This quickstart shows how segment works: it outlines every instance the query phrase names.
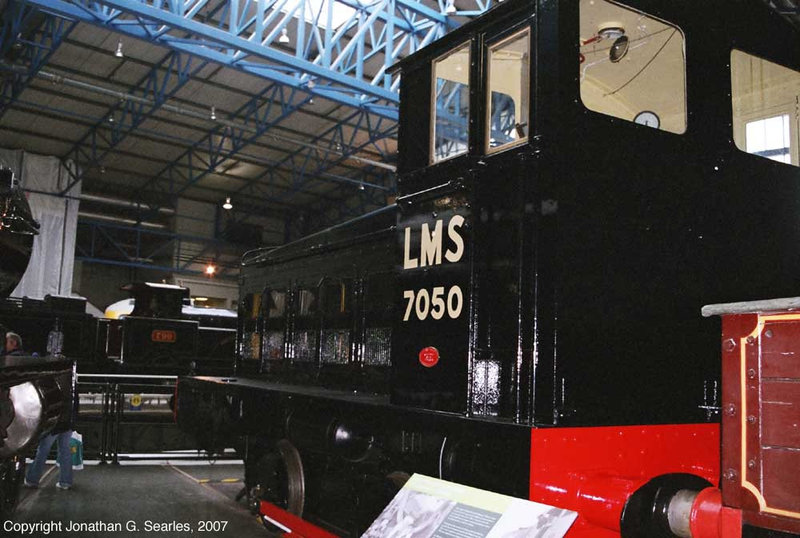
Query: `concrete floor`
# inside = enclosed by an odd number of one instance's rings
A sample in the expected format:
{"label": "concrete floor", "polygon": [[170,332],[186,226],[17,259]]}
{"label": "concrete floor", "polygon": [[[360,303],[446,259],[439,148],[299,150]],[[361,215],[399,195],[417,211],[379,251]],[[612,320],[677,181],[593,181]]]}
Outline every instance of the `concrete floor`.
{"label": "concrete floor", "polygon": [[82,471],[75,471],[74,488],[66,492],[56,488],[58,469],[50,465],[37,490],[24,488],[12,523],[3,523],[2,536],[99,537],[125,537],[150,536],[164,538],[195,536],[228,536],[232,538],[266,535],[265,531],[257,517],[249,512],[243,501],[236,502],[235,497],[242,487],[243,468],[241,464],[219,463],[215,465],[154,463],[140,464],[124,463],[120,465],[86,465]]}

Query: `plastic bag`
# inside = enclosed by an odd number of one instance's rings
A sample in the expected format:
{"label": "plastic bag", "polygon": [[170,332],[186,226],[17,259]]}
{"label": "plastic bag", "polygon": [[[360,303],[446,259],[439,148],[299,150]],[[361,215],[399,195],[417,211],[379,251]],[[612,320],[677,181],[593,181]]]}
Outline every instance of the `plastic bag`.
{"label": "plastic bag", "polygon": [[71,437],[69,445],[72,459],[72,466],[73,470],[83,470],[83,449],[82,436],[80,433],[73,431]]}

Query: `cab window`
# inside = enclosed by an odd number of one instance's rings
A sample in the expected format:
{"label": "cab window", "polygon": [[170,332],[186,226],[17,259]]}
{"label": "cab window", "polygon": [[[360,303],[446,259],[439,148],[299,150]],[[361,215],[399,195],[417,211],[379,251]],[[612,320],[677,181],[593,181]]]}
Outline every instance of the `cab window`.
{"label": "cab window", "polygon": [[530,60],[529,56],[530,44],[529,30],[526,29],[489,46],[487,67],[488,71],[487,114],[486,151],[490,153],[525,141],[528,136]]}
{"label": "cab window", "polygon": [[469,43],[465,43],[456,49],[433,61],[432,109],[432,135],[431,162],[436,163],[467,152],[468,147],[469,121],[469,90],[470,50]]}
{"label": "cab window", "polygon": [[797,166],[800,162],[798,155],[798,115],[796,103],[800,102],[800,73],[736,49],[731,52],[731,73],[733,124],[733,139],[738,149],[765,158]]}
{"label": "cab window", "polygon": [[687,115],[685,48],[683,33],[677,26],[617,3],[605,0],[580,0],[580,48],[579,65],[580,95],[585,108],[653,128],[680,134],[686,131]]}

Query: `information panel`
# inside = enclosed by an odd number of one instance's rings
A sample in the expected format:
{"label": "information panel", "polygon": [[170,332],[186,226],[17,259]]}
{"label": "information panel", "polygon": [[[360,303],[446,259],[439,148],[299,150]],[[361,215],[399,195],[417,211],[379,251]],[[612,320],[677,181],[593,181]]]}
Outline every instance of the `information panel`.
{"label": "information panel", "polygon": [[361,538],[561,538],[567,533],[577,516],[575,512],[444,481],[418,474],[414,474]]}

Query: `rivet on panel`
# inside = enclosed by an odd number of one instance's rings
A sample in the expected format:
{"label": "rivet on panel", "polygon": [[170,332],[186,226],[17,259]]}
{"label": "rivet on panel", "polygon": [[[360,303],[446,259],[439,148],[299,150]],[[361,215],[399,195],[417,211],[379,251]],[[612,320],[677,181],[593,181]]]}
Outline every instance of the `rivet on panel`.
{"label": "rivet on panel", "polygon": [[725,411],[726,415],[731,416],[735,416],[736,414],[736,406],[733,404],[729,404],[725,407]]}
{"label": "rivet on panel", "polygon": [[753,415],[749,415],[747,418],[748,423],[751,424],[755,424],[757,420],[755,416]]}
{"label": "rivet on panel", "polygon": [[734,469],[730,468],[725,471],[723,477],[727,480],[732,481],[736,479],[738,475],[736,471]]}
{"label": "rivet on panel", "polygon": [[747,344],[753,345],[752,344],[755,342],[755,338],[752,336],[748,336],[746,339]]}
{"label": "rivet on panel", "polygon": [[750,379],[754,379],[756,376],[756,371],[752,368],[748,370],[748,376]]}
{"label": "rivet on panel", "polygon": [[736,343],[735,340],[731,339],[725,339],[722,346],[725,352],[730,352],[734,351],[736,347]]}
{"label": "rivet on panel", "polygon": [[767,329],[764,334],[768,338],[772,338],[773,334],[774,333],[770,330],[772,329]]}
{"label": "rivet on panel", "polygon": [[753,459],[752,459],[748,461],[748,468],[751,469],[755,469],[756,467],[756,461]]}

